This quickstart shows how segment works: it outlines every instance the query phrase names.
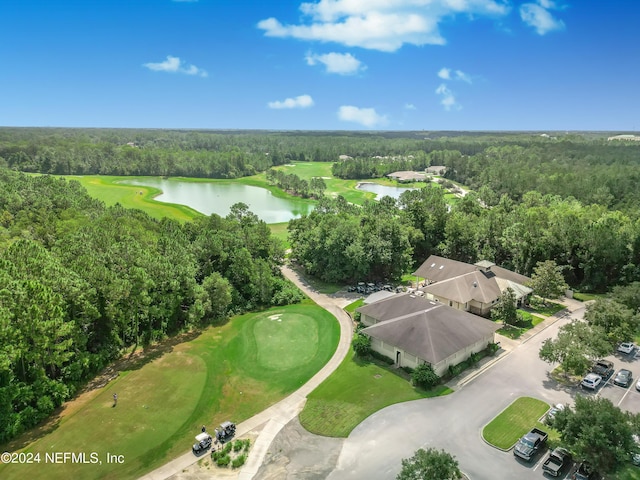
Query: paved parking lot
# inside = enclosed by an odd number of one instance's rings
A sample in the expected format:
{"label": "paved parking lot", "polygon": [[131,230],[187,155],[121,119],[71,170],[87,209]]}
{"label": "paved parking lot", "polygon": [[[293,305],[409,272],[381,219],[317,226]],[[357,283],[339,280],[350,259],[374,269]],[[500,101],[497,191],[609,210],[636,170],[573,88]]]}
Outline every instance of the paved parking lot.
{"label": "paved parking lot", "polygon": [[[609,399],[615,406],[633,413],[640,413],[640,392],[636,390],[636,384],[640,377],[640,351],[636,348],[633,352],[627,355],[618,353],[609,357],[605,358],[613,362],[615,370],[614,374],[608,379],[594,392],[590,392],[587,390],[581,390],[584,395],[596,395],[600,397]],[[632,371],[633,375],[633,379],[631,385],[627,388],[621,387],[614,384],[613,381],[618,371],[623,368]]]}

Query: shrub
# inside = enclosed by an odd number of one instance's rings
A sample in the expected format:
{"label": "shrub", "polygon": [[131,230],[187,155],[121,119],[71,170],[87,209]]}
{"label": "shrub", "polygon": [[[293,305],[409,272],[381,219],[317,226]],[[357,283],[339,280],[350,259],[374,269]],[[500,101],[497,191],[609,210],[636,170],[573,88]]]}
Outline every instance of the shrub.
{"label": "shrub", "polygon": [[440,382],[440,378],[433,370],[430,364],[423,363],[416,367],[411,374],[411,377],[414,384],[419,386],[423,388],[430,388],[436,385]]}
{"label": "shrub", "polygon": [[488,355],[493,355],[500,349],[500,345],[496,343],[489,343],[486,349]]}
{"label": "shrub", "polygon": [[216,463],[219,466],[224,467],[228,466],[231,461],[230,455],[226,454],[222,455],[217,458]]}
{"label": "shrub", "polygon": [[236,469],[237,468],[241,467],[245,463],[246,459],[246,455],[242,454],[235,458],[232,462],[232,468]]}
{"label": "shrub", "polygon": [[244,450],[245,452],[249,450],[251,442],[250,439],[245,439],[244,442]]}
{"label": "shrub", "polygon": [[356,310],[353,317],[356,322],[360,322],[361,316],[361,312],[357,312]]}
{"label": "shrub", "polygon": [[370,356],[380,361],[389,365],[394,365],[395,361],[389,357],[373,350],[370,350]]}
{"label": "shrub", "polygon": [[232,446],[232,444],[230,443],[226,443],[228,444],[225,444],[221,451],[222,451],[222,453],[227,455],[231,452]]}
{"label": "shrub", "polygon": [[238,452],[241,451],[244,445],[244,442],[241,440],[235,440],[237,441],[233,442],[233,450],[234,452]]}
{"label": "shrub", "polygon": [[356,355],[360,357],[364,357],[368,355],[371,351],[371,341],[369,337],[363,334],[357,333],[354,337],[352,343],[352,347]]}

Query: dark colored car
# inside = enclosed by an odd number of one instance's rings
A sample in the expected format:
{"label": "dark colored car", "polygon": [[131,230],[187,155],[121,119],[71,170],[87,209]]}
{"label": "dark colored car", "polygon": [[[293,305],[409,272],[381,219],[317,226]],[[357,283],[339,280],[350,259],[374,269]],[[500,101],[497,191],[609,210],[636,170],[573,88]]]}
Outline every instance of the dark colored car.
{"label": "dark colored car", "polygon": [[614,384],[620,386],[627,388],[631,384],[633,379],[631,371],[626,369],[621,369],[617,374],[614,380]]}
{"label": "dark colored car", "polygon": [[607,360],[598,360],[593,366],[591,370],[594,373],[601,376],[605,380],[609,378],[614,372],[614,366],[612,362]]}
{"label": "dark colored car", "polygon": [[578,464],[576,469],[572,476],[572,480],[597,480],[601,477],[590,467],[588,463],[584,462]]}
{"label": "dark colored car", "polygon": [[206,451],[211,447],[212,443],[212,437],[204,432],[196,436],[196,443],[192,446],[192,450],[195,455],[199,455]]}

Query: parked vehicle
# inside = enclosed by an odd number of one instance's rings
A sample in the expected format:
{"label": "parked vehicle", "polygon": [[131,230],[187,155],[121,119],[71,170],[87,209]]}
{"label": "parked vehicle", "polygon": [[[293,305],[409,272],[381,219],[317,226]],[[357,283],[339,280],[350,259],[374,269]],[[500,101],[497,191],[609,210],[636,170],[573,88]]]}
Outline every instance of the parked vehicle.
{"label": "parked vehicle", "polygon": [[594,390],[599,386],[602,381],[602,377],[595,373],[589,373],[582,379],[581,386],[584,388]]}
{"label": "parked vehicle", "polygon": [[224,443],[231,439],[235,434],[236,426],[233,422],[227,421],[221,424],[215,431],[216,438],[219,442]]}
{"label": "parked vehicle", "polygon": [[195,455],[199,455],[206,451],[211,447],[212,443],[212,438],[207,432],[202,432],[195,437],[196,443],[192,447],[192,451]]}
{"label": "parked vehicle", "polygon": [[562,411],[566,408],[564,404],[555,404],[549,411],[546,416],[546,420],[552,421],[555,417],[558,412]]}
{"label": "parked vehicle", "polygon": [[534,427],[530,432],[526,434],[519,440],[514,449],[514,455],[519,457],[530,462],[533,457],[545,444],[549,435],[545,432]]}
{"label": "parked vehicle", "polygon": [[635,387],[637,391],[640,391],[640,378],[636,384],[636,387]]}
{"label": "parked vehicle", "polygon": [[617,374],[613,382],[616,385],[626,388],[632,383],[632,372],[627,369],[621,369]]}
{"label": "parked vehicle", "polygon": [[607,360],[599,360],[592,366],[591,372],[596,374],[600,376],[605,380],[609,378],[614,372],[614,366],[612,362]]}
{"label": "parked vehicle", "polygon": [[550,475],[556,477],[560,476],[561,472],[567,467],[571,464],[571,456],[569,452],[565,449],[560,447],[553,450],[545,461],[541,469],[546,472]]}
{"label": "parked vehicle", "polygon": [[574,480],[598,480],[599,476],[592,468],[588,463],[582,461],[577,467],[571,478]]}
{"label": "parked vehicle", "polygon": [[635,344],[632,342],[622,342],[618,347],[617,351],[624,354],[629,354],[633,352],[635,348]]}

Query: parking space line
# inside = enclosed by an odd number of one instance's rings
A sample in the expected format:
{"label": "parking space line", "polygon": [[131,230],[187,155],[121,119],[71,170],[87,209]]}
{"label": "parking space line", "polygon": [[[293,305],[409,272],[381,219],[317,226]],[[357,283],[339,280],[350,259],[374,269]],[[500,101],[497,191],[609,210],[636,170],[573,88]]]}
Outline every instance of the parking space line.
{"label": "parking space line", "polygon": [[631,390],[631,387],[630,387],[625,390],[627,390],[621,399],[618,403],[617,406],[621,406],[620,405],[624,400],[628,394]]}
{"label": "parking space line", "polygon": [[535,471],[543,462],[545,455],[546,457],[546,452],[544,455],[541,455],[541,459],[537,462],[532,470]]}

